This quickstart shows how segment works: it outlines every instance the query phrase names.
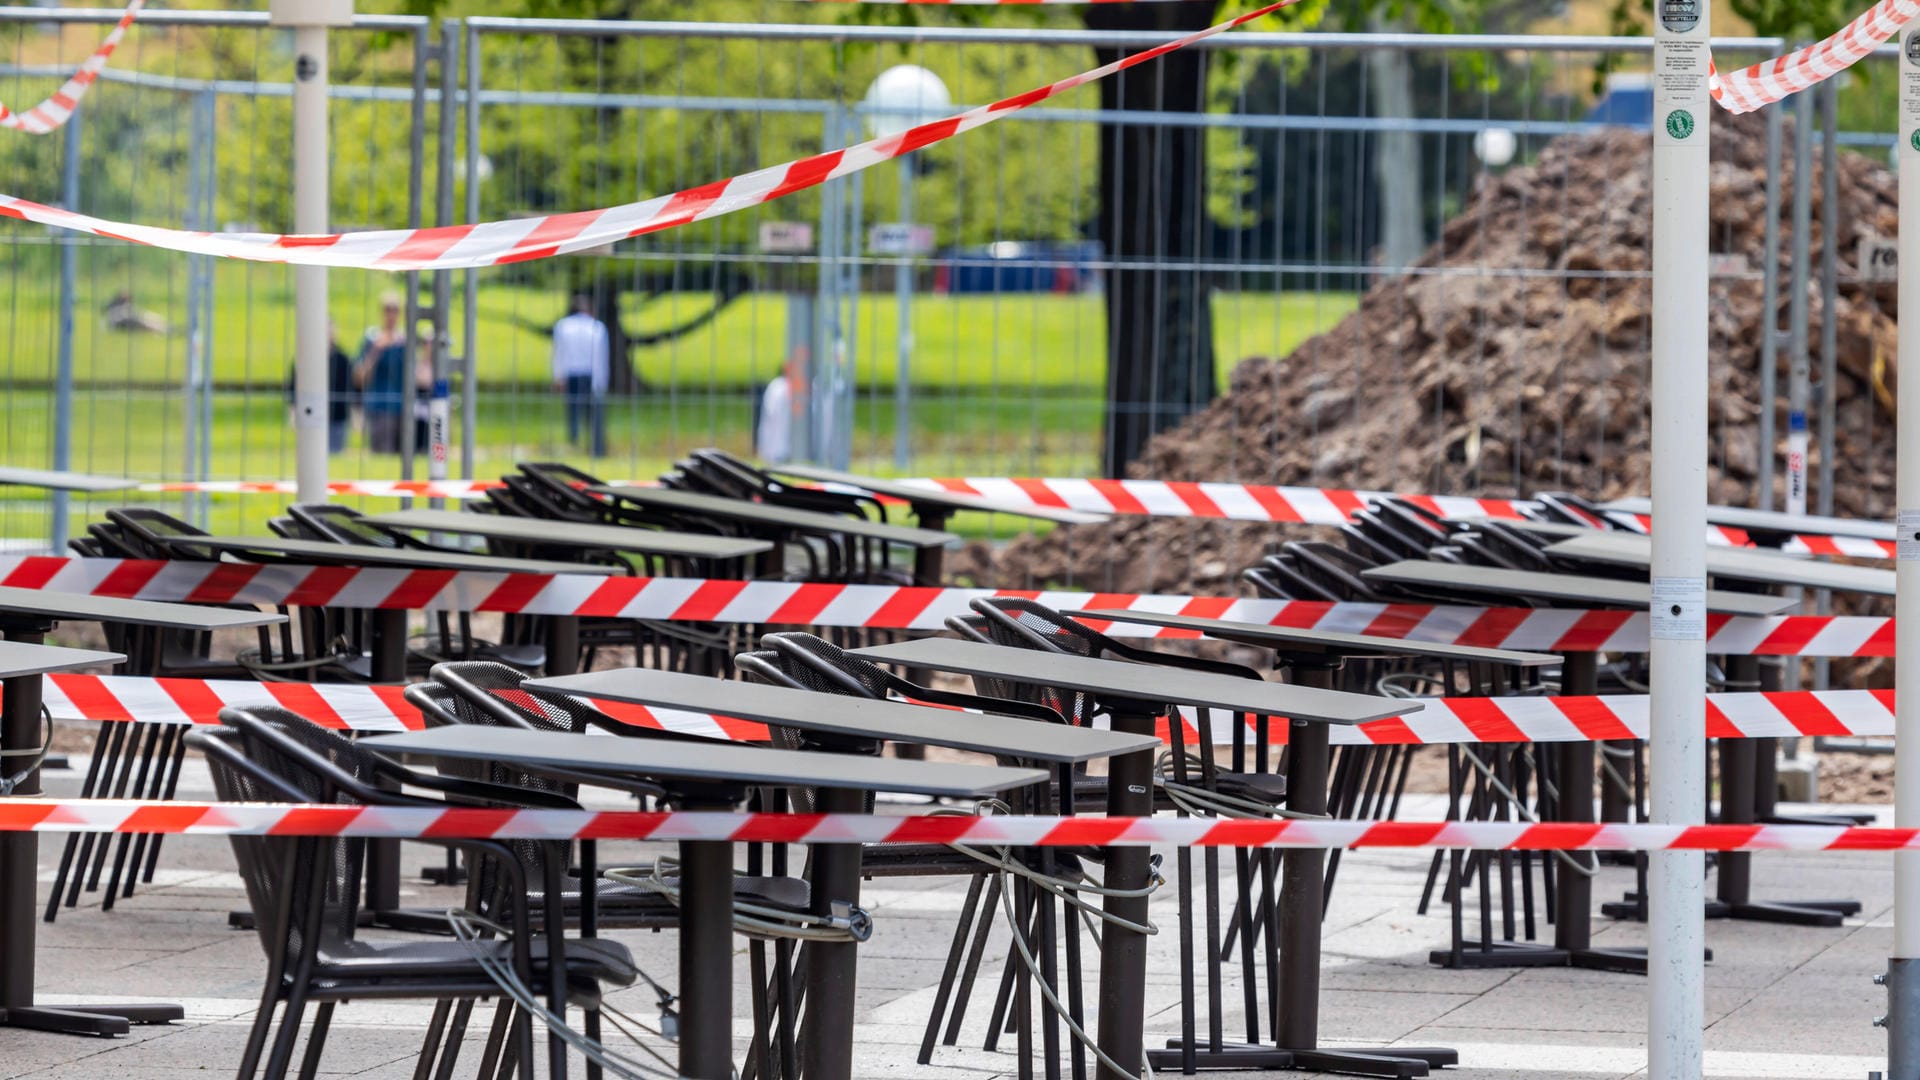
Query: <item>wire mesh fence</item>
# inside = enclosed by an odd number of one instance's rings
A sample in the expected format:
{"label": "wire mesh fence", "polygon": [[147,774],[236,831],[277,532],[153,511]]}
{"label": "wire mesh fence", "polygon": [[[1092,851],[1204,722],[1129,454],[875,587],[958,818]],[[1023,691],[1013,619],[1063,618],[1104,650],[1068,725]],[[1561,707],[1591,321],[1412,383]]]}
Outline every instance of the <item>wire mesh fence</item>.
{"label": "wire mesh fence", "polygon": [[[1633,440],[1607,418],[1635,407],[1645,352],[1645,262],[1555,231],[1595,212],[1629,216],[1644,193],[1647,41],[1627,39],[1236,33],[875,169],[755,209],[571,257],[414,280],[381,272],[334,271],[331,308],[346,366],[396,340],[422,371],[403,399],[450,382],[455,416],[445,475],[496,476],[518,460],[564,457],[608,478],[651,478],[700,445],[752,453],[768,383],[787,369],[801,403],[794,455],[866,471],[921,475],[1097,476],[1224,391],[1192,437],[1146,450],[1143,466],[1162,478],[1490,493],[1619,488],[1636,480]],[[1071,28],[618,22],[365,17],[333,37],[333,217],[341,229],[486,220],[614,205],[859,141],[904,115],[934,115],[1011,95],[1165,37]],[[14,396],[0,431],[5,460],[168,481],[290,477],[291,274],[12,226],[3,231],[9,311],[0,364]],[[75,123],[59,134],[0,145],[0,190],[112,218],[215,229],[282,228],[290,221],[288,40],[258,13],[156,12],[142,19]],[[1784,380],[1793,343],[1759,326],[1760,296],[1820,295],[1818,260],[1789,264],[1791,190],[1780,188],[1780,234],[1755,241],[1738,213],[1716,220],[1715,361],[1731,370],[1714,417],[1720,471],[1750,484],[1764,472],[1759,377],[1776,351]],[[33,101],[97,40],[100,21],[84,13],[0,9],[0,95]],[[600,448],[555,383],[552,328],[580,293],[610,332],[614,355]],[[375,438],[370,413],[393,409],[346,375],[335,478],[425,477],[436,470],[425,434],[404,423],[399,454]],[[1844,153],[1882,161],[1893,136],[1892,70],[1879,58],[1848,76],[1835,142]],[[1192,581],[1203,544],[1081,552],[1153,582]],[[1800,125],[1785,123],[1776,149],[1755,119],[1756,151],[1723,180],[1740,194],[1786,174]],[[62,533],[45,498],[24,493],[0,504],[10,544],[44,547]],[[187,515],[224,531],[261,528],[272,500],[187,498]],[[1867,403],[1841,401],[1835,423],[1867,457],[1890,449],[1891,425]],[[1875,223],[1848,221],[1835,288],[1872,303],[1853,248]],[[906,64],[932,74],[915,91],[904,103],[872,92],[881,75]],[[1722,66],[1781,52],[1779,41],[1722,42]],[[1885,512],[1885,493],[1869,482],[1859,512]],[[98,508],[77,495],[64,520],[84,523]],[[1805,329],[1818,368],[1819,320]],[[1035,562],[1013,577],[1054,574]]]}

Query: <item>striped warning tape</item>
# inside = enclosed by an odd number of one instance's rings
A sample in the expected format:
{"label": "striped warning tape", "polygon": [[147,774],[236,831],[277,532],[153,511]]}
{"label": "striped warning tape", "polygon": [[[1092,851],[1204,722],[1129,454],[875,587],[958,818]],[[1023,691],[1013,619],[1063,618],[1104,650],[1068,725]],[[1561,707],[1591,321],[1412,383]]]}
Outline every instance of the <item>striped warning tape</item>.
{"label": "striped warning tape", "polygon": [[[1236,483],[1090,479],[953,477],[906,479],[902,483],[952,493],[978,495],[1004,503],[1114,515],[1206,518],[1338,526],[1376,500],[1398,497],[1447,520],[1518,519],[1540,506],[1534,501]],[[423,481],[348,480],[328,483],[329,493],[342,496],[436,498],[460,500],[484,498],[487,492],[505,486],[501,480],[455,480]],[[1797,535],[1780,549],[1795,554],[1893,558],[1895,545],[1889,541],[1808,533]],[[247,494],[295,494],[294,480],[268,481],[194,481],[143,484],[140,490],[167,493]],[[1747,531],[1732,527],[1708,526],[1707,541],[1716,546],[1753,546]],[[1644,534],[1650,531],[1650,516],[1608,511],[1611,521]]]}
{"label": "striped warning tape", "polygon": [[1733,72],[1710,75],[1709,88],[1714,99],[1731,113],[1740,114],[1755,110],[1824,81],[1871,54],[1876,47],[1901,31],[1920,11],[1920,0],[1880,0],[1831,36],[1786,55]]}
{"label": "striped warning tape", "polygon": [[1544,850],[1639,850],[1859,851],[1920,849],[1920,829],[1789,825],[1693,825],[1428,821],[1264,820],[1152,817],[1107,817],[815,814],[537,810],[19,798],[0,800],[0,832],[109,832],[217,835],[335,836],[394,838],[572,839],[802,843],[957,843],[1020,846],[1146,846]]}
{"label": "striped warning tape", "polygon": [[[704,579],[517,574],[264,564],[14,556],[0,558],[0,585],[167,602],[478,612],[767,625],[939,631],[947,617],[970,614],[969,602],[982,597],[1027,597],[1059,610],[1127,609],[1444,643],[1551,652],[1645,652],[1649,644],[1645,611],[1501,608],[1445,605],[1301,601],[1160,594],[1126,594]],[[1715,617],[1708,619],[1707,652],[1728,655],[1891,656],[1893,647],[1893,619],[1867,616]],[[1116,636],[1190,638],[1194,632],[1094,620]]]}
{"label": "striped warning tape", "polygon": [[[1835,536],[1813,533],[1798,534],[1780,547],[1781,551],[1792,554],[1870,558],[1895,558],[1897,551],[1897,543],[1864,537]],[[1708,544],[1716,546],[1750,547],[1755,546],[1748,531],[1736,527],[1708,525]],[[1651,534],[1651,515],[1608,511],[1609,518],[1617,523],[1642,534]]]}
{"label": "striped warning tape", "polygon": [[[224,234],[111,221],[0,194],[0,215],[159,248],[245,260],[399,271],[480,267],[549,258],[732,213],[887,162],[1293,5],[1299,0],[1278,0],[1224,22],[1068,78],[893,135],[638,202],[607,208],[477,224],[322,235]],[[1748,111],[1831,76],[1861,58],[1910,20],[1919,0],[1883,0],[1828,40],[1773,61],[1710,79],[1711,94],[1732,112]]]}
{"label": "striped warning tape", "polygon": [[0,103],[0,126],[33,134],[47,134],[64,125],[78,107],[81,100],[96,80],[147,0],[130,0],[121,17],[95,50],[60,88],[40,103],[22,112],[13,112]]}
{"label": "striped warning tape", "polygon": [[[398,687],[56,674],[45,677],[44,702],[55,720],[212,725],[224,706],[281,706],[329,728],[359,732],[387,732],[419,729],[423,720]],[[1649,732],[1649,699],[1643,695],[1422,699],[1420,712],[1329,731],[1334,745],[1407,745],[1645,739]],[[1889,736],[1894,734],[1893,692],[1848,690],[1713,694],[1707,697],[1706,736],[1713,738],[1828,736]],[[640,727],[742,741],[763,741],[768,737],[763,725],[708,713],[580,699],[616,719]],[[1188,743],[1199,738],[1192,710],[1181,710]],[[1230,724],[1210,724],[1216,743],[1232,742]],[[1271,737],[1283,742],[1287,724],[1270,724]]]}
{"label": "striped warning tape", "polygon": [[1064,79],[895,134],[650,199],[608,208],[474,224],[322,235],[212,233],[111,221],[0,194],[0,215],[164,249],[253,261],[400,271],[468,268],[516,263],[587,250],[743,210],[888,162],[1291,6],[1300,0],[1278,0],[1213,26]]}

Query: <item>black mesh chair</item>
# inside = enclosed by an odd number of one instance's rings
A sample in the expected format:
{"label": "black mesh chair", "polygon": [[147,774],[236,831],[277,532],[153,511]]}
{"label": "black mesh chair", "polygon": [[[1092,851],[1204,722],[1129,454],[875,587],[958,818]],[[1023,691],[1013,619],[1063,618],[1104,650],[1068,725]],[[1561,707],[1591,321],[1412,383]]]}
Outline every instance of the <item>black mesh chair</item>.
{"label": "black mesh chair", "polygon": [[[787,632],[764,635],[762,650],[737,656],[734,664],[751,677],[770,684],[809,691],[881,700],[900,698],[927,705],[1021,717],[1044,723],[1066,723],[1058,712],[1031,702],[950,692],[912,683],[813,634]],[[875,845],[863,853],[862,872],[866,877],[965,876],[971,878],[924,1032],[918,1061],[929,1064],[936,1041],[955,1046],[983,957],[987,931],[1000,901],[1001,883],[979,861],[943,845]],[[872,754],[880,749],[869,741],[838,739],[778,726],[769,728],[775,745],[793,749]],[[1015,856],[1043,874],[1077,873],[1081,858],[1098,853],[1061,849],[1019,851]],[[993,1050],[1003,1029],[1016,978],[1025,975],[1010,955],[994,1006],[987,1047]],[[1068,944],[1070,994],[1077,1023],[1079,972],[1077,931]],[[813,791],[789,791],[796,809],[807,813],[815,808]],[[1051,796],[1037,795],[1026,801],[1029,812],[1044,811]],[[1037,910],[1029,934],[1046,920]],[[1032,764],[1003,757],[1001,764]],[[944,1041],[939,1035],[943,1019],[947,1022]],[[1025,1025],[1029,1019],[1018,1015],[1016,1022]],[[961,711],[955,723],[966,722]]]}
{"label": "black mesh chair", "polygon": [[[449,940],[370,942],[356,938],[363,842],[349,838],[231,837],[269,967],[258,1012],[237,1072],[239,1080],[251,1080],[273,1034],[267,1080],[286,1076],[308,1004],[318,1004],[301,1067],[302,1077],[312,1076],[319,1066],[334,1005],[352,999],[424,999],[439,1002],[422,1054],[421,1076],[439,1056],[443,1076],[451,1073],[458,1035],[439,1045],[448,1007],[500,994],[467,945]],[[191,738],[206,754],[220,799],[238,802],[281,801],[420,806],[439,802],[379,789],[374,781],[398,769],[290,712],[278,709],[226,709],[220,717],[229,730],[195,732]],[[533,934],[519,862],[501,844],[485,841],[446,841],[489,863],[500,886],[487,895],[470,889],[469,907],[513,931],[513,940],[483,942],[529,986],[546,986],[553,941]],[[570,991],[591,1008],[597,1004],[601,984],[628,985],[637,974],[625,947],[606,940],[575,940],[565,943],[565,972]],[[459,801],[491,806],[516,794],[401,771],[410,784],[441,790]],[[522,1076],[532,1076],[533,1030],[529,1017],[518,1012],[511,1047]],[[505,1009],[486,1050],[481,1075],[491,1072],[504,1048],[508,1014]],[[285,1008],[275,1033],[274,1014],[282,1004]]]}
{"label": "black mesh chair", "polygon": [[[1279,812],[1287,800],[1284,769],[1268,770],[1269,717],[1232,716],[1232,768],[1220,769],[1215,759],[1210,710],[1196,711],[1197,746],[1191,755],[1184,744],[1184,726],[1177,714],[1167,717],[1171,743],[1155,800],[1156,809],[1170,808],[1183,815],[1201,811],[1197,799],[1173,797],[1179,791],[1191,789]],[[1224,661],[1155,651],[1128,645],[1034,601],[1018,598],[977,598],[970,605],[978,617],[954,628],[1003,646],[1174,667],[1242,678],[1263,679],[1256,670]],[[1209,1035],[1221,1032],[1223,1009],[1217,963],[1230,952],[1233,936],[1239,940],[1249,1042],[1258,1042],[1253,948],[1256,913],[1265,911],[1267,924],[1278,918],[1271,895],[1278,862],[1269,852],[1235,852],[1238,906],[1230,920],[1235,932],[1224,944],[1218,937],[1220,900],[1213,884],[1219,878],[1217,851],[1209,848],[1202,854],[1207,896]],[[1189,849],[1176,853],[1176,874],[1183,913],[1192,911],[1193,876]],[[1182,918],[1180,950],[1183,984],[1194,985],[1195,953],[1190,916]],[[1078,693],[1039,688],[1038,693],[1071,706],[1077,722],[1089,722],[1094,703]],[[1102,799],[1105,783],[1083,780],[1076,785],[1076,806]],[[1277,969],[1277,936],[1269,924],[1265,938],[1268,972]],[[1193,995],[1183,997],[1183,1030],[1194,1031]],[[1253,769],[1247,769],[1247,735],[1254,734]],[[1256,910],[1253,893],[1256,875],[1262,885],[1263,901]]]}

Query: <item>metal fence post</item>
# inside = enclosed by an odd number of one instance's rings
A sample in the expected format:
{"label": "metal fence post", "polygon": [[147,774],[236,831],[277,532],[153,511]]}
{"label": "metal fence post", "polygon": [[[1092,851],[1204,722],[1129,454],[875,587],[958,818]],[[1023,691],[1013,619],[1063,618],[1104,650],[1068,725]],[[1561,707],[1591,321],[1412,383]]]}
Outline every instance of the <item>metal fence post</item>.
{"label": "metal fence post", "polygon": [[1766,107],[1765,219],[1763,250],[1763,309],[1765,321],[1761,344],[1757,461],[1757,508],[1768,511],[1774,508],[1774,480],[1776,457],[1775,403],[1777,395],[1777,369],[1780,334],[1778,321],[1780,188],[1778,170],[1782,149],[1783,107],[1776,103]]}
{"label": "metal fence post", "polygon": [[[74,317],[78,234],[63,230],[60,237],[60,288],[54,428],[53,469],[64,471],[71,469],[74,382],[73,363]],[[76,109],[63,129],[62,199],[65,209],[78,212],[80,208],[80,168],[82,114]],[[65,554],[68,533],[69,495],[64,491],[53,491],[50,496],[50,541],[52,554]]]}
{"label": "metal fence post", "polygon": [[[1816,512],[1827,517],[1833,514],[1836,440],[1837,368],[1837,321],[1838,143],[1837,82],[1829,79],[1818,86],[1822,142],[1822,242],[1820,264],[1822,319],[1820,338],[1821,383],[1818,403],[1821,457]],[[1831,660],[1820,656],[1814,662],[1813,681],[1815,690],[1828,689]],[[1816,614],[1827,615],[1831,608],[1831,590],[1821,589],[1815,594]]]}
{"label": "metal fence post", "polygon": [[[459,60],[465,67],[465,101],[466,221],[477,224],[480,219],[480,129],[481,39],[477,28],[450,21],[446,25],[449,40],[464,25],[466,48]],[[462,383],[462,477],[473,478],[475,474],[475,449],[479,384],[477,377],[477,355],[479,344],[477,332],[478,269],[468,269],[464,276]],[[451,168],[453,148],[449,145],[441,150],[441,168]]]}
{"label": "metal fence post", "polygon": [[1810,397],[1810,371],[1808,337],[1808,270],[1811,217],[1810,210],[1813,130],[1812,95],[1802,93],[1794,98],[1795,118],[1795,156],[1792,197],[1790,308],[1790,353],[1786,513],[1800,515],[1806,514],[1808,429],[1807,414]]}

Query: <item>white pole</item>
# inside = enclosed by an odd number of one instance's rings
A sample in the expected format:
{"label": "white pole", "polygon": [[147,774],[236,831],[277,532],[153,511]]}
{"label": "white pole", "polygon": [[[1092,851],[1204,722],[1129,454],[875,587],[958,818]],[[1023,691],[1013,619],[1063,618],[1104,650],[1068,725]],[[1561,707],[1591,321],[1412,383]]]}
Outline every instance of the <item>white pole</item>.
{"label": "white pole", "polygon": [[[1653,509],[1651,580],[1651,817],[1658,824],[1696,821],[1705,805],[1705,561],[1708,380],[1708,179],[1711,106],[1708,91],[1710,12],[1706,0],[1659,0],[1654,56],[1653,247],[1651,486]],[[1650,858],[1648,1075],[1666,1080],[1698,1080],[1703,1070],[1704,857],[1698,852],[1659,852]]]}
{"label": "white pole", "polygon": [[[271,24],[293,29],[295,60],[293,96],[294,231],[303,234],[326,233],[329,227],[328,108],[328,27],[350,24],[353,0],[272,0]],[[294,398],[297,498],[303,502],[323,502],[327,500],[329,391],[328,382],[328,274],[325,267],[295,267],[295,377]]]}
{"label": "white pole", "polygon": [[[1906,625],[1910,633],[1896,639],[1895,825],[1905,827],[1920,825],[1920,629],[1920,521],[1920,326],[1920,318],[1910,318],[1899,325],[1897,407],[1897,499],[1896,625]],[[1920,853],[1902,852],[1895,855],[1895,924],[1889,1018],[1889,1074],[1893,1080],[1913,1080],[1920,1075],[1920,1016],[1913,1015],[1911,1004],[1916,991],[1909,962],[1920,958]],[[1920,217],[1920,26],[1903,33],[1900,91],[1898,298],[1908,312],[1920,311]]]}

